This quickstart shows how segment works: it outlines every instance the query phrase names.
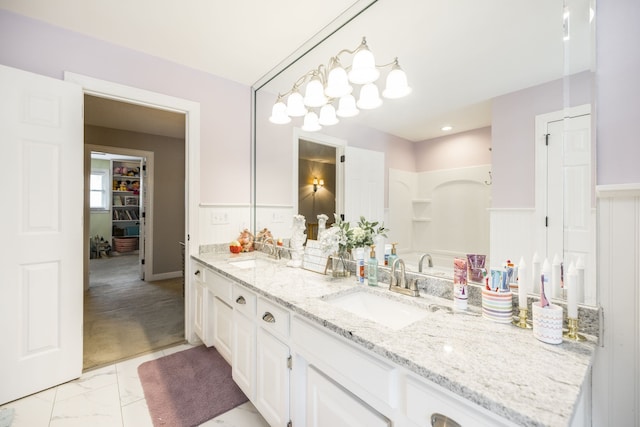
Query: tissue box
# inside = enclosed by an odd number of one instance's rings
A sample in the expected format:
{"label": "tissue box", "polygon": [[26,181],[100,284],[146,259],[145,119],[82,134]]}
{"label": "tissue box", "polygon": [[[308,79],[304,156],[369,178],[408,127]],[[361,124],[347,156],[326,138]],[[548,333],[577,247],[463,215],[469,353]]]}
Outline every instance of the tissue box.
{"label": "tissue box", "polygon": [[533,335],[540,341],[551,344],[558,344],[562,343],[563,325],[563,307],[552,304],[546,307],[542,307],[538,304],[534,303],[532,307]]}

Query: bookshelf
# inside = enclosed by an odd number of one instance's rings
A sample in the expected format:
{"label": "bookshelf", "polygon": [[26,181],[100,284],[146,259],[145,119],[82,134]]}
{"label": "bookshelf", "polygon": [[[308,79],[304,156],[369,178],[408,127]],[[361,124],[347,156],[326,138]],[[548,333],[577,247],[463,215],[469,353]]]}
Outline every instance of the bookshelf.
{"label": "bookshelf", "polygon": [[142,186],[141,173],[141,162],[129,160],[117,160],[113,159],[111,170],[112,174],[111,213],[113,248],[115,251],[120,253],[137,251],[139,249],[140,213],[140,197]]}

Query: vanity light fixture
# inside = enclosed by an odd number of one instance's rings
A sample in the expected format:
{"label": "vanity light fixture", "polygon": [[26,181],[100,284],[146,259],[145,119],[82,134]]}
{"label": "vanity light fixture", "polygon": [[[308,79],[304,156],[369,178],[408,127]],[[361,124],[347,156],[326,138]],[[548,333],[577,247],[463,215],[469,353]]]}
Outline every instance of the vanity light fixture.
{"label": "vanity light fixture", "polygon": [[[365,36],[359,46],[353,50],[344,49],[329,59],[328,65],[321,64],[315,69],[309,71],[297,80],[289,91],[278,96],[269,119],[274,124],[289,124],[292,117],[304,117],[302,129],[311,132],[319,130],[324,126],[330,126],[339,123],[338,117],[346,118],[356,116],[361,109],[373,109],[379,107],[383,102],[380,96],[380,90],[375,83],[380,75],[380,69],[391,67],[386,79],[386,86],[382,93],[383,98],[397,99],[408,95],[412,90],[408,84],[406,75],[395,58],[392,62],[376,66],[374,57],[367,44]],[[353,55],[351,66],[343,67],[340,58],[344,55]],[[360,85],[357,102],[352,93],[354,89],[353,85]],[[300,91],[301,87],[306,84],[303,97]]]}
{"label": "vanity light fixture", "polygon": [[318,189],[318,187],[323,187],[324,185],[324,181],[323,179],[319,179],[315,177],[314,176],[313,183],[313,192],[316,193]]}

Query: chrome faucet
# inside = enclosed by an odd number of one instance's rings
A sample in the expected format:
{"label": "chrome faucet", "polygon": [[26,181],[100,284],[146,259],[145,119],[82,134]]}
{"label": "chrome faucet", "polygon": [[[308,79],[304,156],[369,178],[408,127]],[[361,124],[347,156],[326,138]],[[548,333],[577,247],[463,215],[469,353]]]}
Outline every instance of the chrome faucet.
{"label": "chrome faucet", "polygon": [[[400,258],[396,258],[392,263],[391,272],[391,278],[390,283],[389,290],[400,293],[405,295],[414,296],[419,296],[419,291],[417,285],[417,279],[412,279],[408,287],[406,281],[406,269],[404,261]],[[396,275],[396,266],[400,264],[400,278],[399,283]]]}
{"label": "chrome faucet", "polygon": [[268,254],[273,256],[277,259],[280,259],[280,251],[279,251],[275,241],[272,237],[266,237],[261,241],[263,251],[264,253],[264,249],[268,249]]}
{"label": "chrome faucet", "polygon": [[431,255],[427,253],[424,253],[420,256],[419,261],[418,268],[418,272],[422,272],[423,270],[423,262],[425,258],[425,256],[428,260],[428,267],[431,268],[433,267],[433,262],[432,257]]}

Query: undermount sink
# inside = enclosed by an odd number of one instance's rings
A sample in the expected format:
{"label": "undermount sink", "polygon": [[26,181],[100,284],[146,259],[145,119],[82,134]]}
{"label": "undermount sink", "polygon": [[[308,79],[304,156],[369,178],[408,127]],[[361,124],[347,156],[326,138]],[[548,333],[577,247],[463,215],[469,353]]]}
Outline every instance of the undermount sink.
{"label": "undermount sink", "polygon": [[230,264],[241,269],[249,269],[257,267],[267,266],[273,264],[270,260],[259,258],[251,257],[253,258],[248,258],[232,259],[228,260],[229,264]]}
{"label": "undermount sink", "polygon": [[428,310],[379,295],[361,291],[333,297],[330,296],[323,299],[328,304],[342,309],[363,318],[368,319],[395,330],[401,329],[427,316]]}

